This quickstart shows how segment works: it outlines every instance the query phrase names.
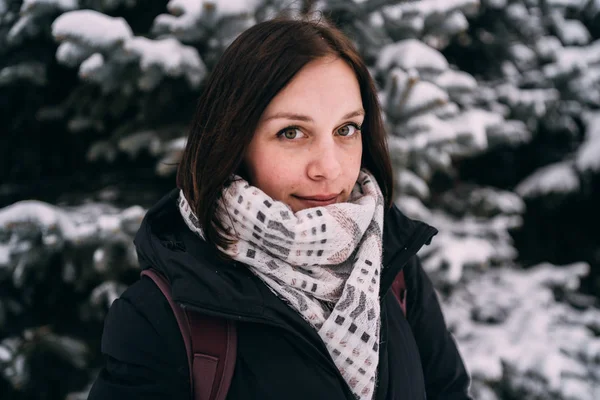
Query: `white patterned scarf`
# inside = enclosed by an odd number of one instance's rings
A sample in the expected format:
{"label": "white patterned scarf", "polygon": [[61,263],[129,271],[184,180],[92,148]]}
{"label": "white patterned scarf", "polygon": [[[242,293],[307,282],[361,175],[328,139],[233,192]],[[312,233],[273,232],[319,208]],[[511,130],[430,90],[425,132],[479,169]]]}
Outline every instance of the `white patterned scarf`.
{"label": "white patterned scarf", "polygon": [[[379,355],[380,315],[379,293],[382,258],[382,236],[384,207],[383,196],[374,177],[363,169],[347,202],[306,209],[293,213],[287,205],[273,199],[237,176],[230,186],[224,190],[217,208],[221,220],[228,232],[237,242],[223,251],[233,259],[249,266],[250,270],[266,283],[269,288],[298,312],[318,331],[337,367],[353,392],[359,399],[373,399]],[[199,235],[204,237],[197,218],[181,191],[179,209],[188,227]]]}

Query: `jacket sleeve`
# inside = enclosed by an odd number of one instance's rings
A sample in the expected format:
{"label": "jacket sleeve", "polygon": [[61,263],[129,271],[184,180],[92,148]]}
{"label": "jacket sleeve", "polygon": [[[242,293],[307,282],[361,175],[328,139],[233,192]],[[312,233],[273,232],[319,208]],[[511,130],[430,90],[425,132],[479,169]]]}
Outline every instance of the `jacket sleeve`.
{"label": "jacket sleeve", "polygon": [[[155,296],[163,294],[150,287],[143,296],[136,297],[136,292],[141,295],[139,288],[130,287],[121,298],[114,301],[105,320],[101,348],[105,358],[105,363],[92,387],[88,400],[153,399],[190,400],[189,371],[183,340],[176,336],[179,330],[174,317],[165,299],[164,304]],[[148,312],[150,308],[154,308],[154,313]]]}
{"label": "jacket sleeve", "polygon": [[405,269],[407,292],[407,318],[412,330],[418,346],[426,384],[427,400],[459,400],[472,399],[469,394],[470,378],[453,337],[447,328],[437,296],[432,283],[424,270],[418,257],[414,256],[409,262]]}

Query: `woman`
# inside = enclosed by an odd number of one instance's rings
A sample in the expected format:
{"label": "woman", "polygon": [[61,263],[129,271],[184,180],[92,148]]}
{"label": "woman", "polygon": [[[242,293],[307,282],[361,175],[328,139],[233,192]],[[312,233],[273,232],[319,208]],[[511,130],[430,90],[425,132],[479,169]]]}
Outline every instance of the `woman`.
{"label": "woman", "polygon": [[[228,394],[228,399],[468,399],[469,377],[445,323],[432,285],[415,254],[437,232],[434,228],[404,216],[392,203],[392,172],[375,85],[357,51],[339,31],[321,23],[274,19],[254,26],[240,35],[226,50],[209,79],[198,108],[177,177],[178,188],[149,210],[135,240],[142,268],[155,268],[170,280],[173,298],[180,304],[206,314],[236,321],[238,342],[235,368]],[[186,353],[179,329],[167,301],[152,281],[143,277],[114,302],[106,319],[102,348],[108,359],[91,392],[90,399],[189,398],[190,382]],[[408,310],[406,319],[389,286],[402,269],[406,280]]]}

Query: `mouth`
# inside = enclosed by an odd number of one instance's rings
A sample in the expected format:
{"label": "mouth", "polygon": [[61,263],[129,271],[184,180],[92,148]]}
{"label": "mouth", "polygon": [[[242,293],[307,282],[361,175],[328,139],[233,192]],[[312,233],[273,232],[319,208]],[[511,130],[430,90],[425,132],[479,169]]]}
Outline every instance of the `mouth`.
{"label": "mouth", "polygon": [[310,208],[314,207],[325,206],[336,203],[341,193],[337,193],[335,194],[327,194],[321,195],[307,196],[291,195],[295,198],[299,200]]}

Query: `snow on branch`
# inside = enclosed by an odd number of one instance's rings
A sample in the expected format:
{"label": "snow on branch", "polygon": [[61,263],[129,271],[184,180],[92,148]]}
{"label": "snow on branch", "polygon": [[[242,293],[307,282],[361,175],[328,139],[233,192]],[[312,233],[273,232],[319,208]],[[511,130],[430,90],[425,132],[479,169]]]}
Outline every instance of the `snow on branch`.
{"label": "snow on branch", "polygon": [[501,246],[488,239],[473,237],[460,237],[447,233],[439,233],[431,245],[424,248],[419,253],[423,260],[423,266],[440,285],[454,286],[462,279],[464,268],[486,268],[492,265],[498,265],[509,262],[518,256],[514,248]]}
{"label": "snow on branch", "polygon": [[399,67],[405,70],[409,70],[414,69],[420,72],[423,71],[428,72],[441,73],[449,68],[446,58],[438,51],[415,39],[408,39],[388,45],[382,48],[376,66],[379,71],[387,71],[395,67]]}
{"label": "snow on branch", "polygon": [[5,67],[0,70],[0,87],[13,84],[19,81],[26,81],[38,86],[44,86],[47,82],[46,65],[38,62],[33,61],[31,62],[25,62],[18,64]]}
{"label": "snow on branch", "polygon": [[211,33],[212,39],[223,35],[231,37],[232,32],[224,33],[228,30],[233,29],[239,34],[245,27],[249,27],[248,23],[253,24],[255,11],[262,2],[257,0],[245,1],[205,0],[170,0],[166,7],[170,14],[161,14],[156,17],[152,29],[152,33],[158,36],[163,35],[171,35],[183,41],[196,41],[206,39],[207,34]]}
{"label": "snow on branch", "polygon": [[443,301],[444,311],[454,336],[458,342],[467,366],[476,380],[485,381],[516,398],[575,398],[579,400],[592,400],[596,398],[598,381],[597,375],[600,352],[600,340],[594,332],[593,327],[600,319],[600,312],[594,308],[587,308],[582,311],[569,305],[555,300],[554,292],[558,290],[568,293],[578,289],[581,278],[589,273],[589,264],[576,263],[571,265],[561,266],[541,264],[526,270],[508,269],[496,269],[488,271],[466,284],[465,290],[457,291]]}
{"label": "snow on branch", "polygon": [[[184,77],[191,88],[197,88],[208,72],[196,49],[182,44],[174,38],[154,40],[143,37],[134,37],[131,29],[124,19],[112,17],[90,10],[78,10],[64,13],[53,22],[52,31],[55,39],[62,42],[57,51],[57,60],[69,66],[79,66],[79,76],[83,79],[100,84],[106,93],[115,90],[126,90],[129,85],[123,85],[122,81],[130,82],[133,74],[139,89],[149,91],[158,86],[165,76],[172,77]],[[136,61],[140,67],[134,72],[127,66]]]}
{"label": "snow on branch", "polygon": [[22,14],[38,12],[49,11],[63,11],[61,12],[77,9],[79,5],[77,0],[23,0],[21,7],[20,13]]}
{"label": "snow on branch", "polygon": [[536,171],[520,183],[515,190],[518,194],[525,198],[534,198],[550,194],[566,194],[576,192],[580,187],[580,181],[575,169],[572,161],[567,160],[542,167]]}
{"label": "snow on branch", "polygon": [[600,172],[600,113],[596,113],[592,114],[589,114],[584,117],[584,122],[586,126],[586,135],[585,139],[578,150],[575,163],[579,171],[593,171],[597,173]]}
{"label": "snow on branch", "polygon": [[[120,211],[113,207],[101,204],[88,204],[69,210],[38,201],[26,200],[0,209],[0,230],[3,239],[0,245],[0,270],[9,271],[1,276],[11,278],[15,287],[22,287],[27,281],[43,274],[50,260],[50,255],[79,247],[96,246],[95,265],[87,271],[79,271],[85,275],[97,273],[106,273],[110,268],[123,269],[136,264],[136,257],[131,240],[145,212],[141,207],[136,206]],[[72,271],[63,270],[75,281]],[[114,249],[127,249],[123,253]],[[83,280],[78,284],[86,284]],[[70,264],[66,261],[65,268]]]}
{"label": "snow on branch", "polygon": [[158,40],[153,40],[142,37],[135,37],[125,42],[123,47],[126,52],[132,53],[139,57],[139,62],[142,72],[146,72],[158,67],[163,74],[173,77],[184,76],[191,87],[198,87],[207,72],[206,68],[196,50],[192,47],[183,45],[174,38],[170,38]]}
{"label": "snow on branch", "polygon": [[55,39],[60,42],[68,41],[95,49],[98,51],[109,51],[115,47],[122,45],[129,39],[133,37],[132,30],[124,19],[120,17],[110,17],[101,13],[91,10],[78,10],[65,13],[59,16],[52,24],[52,33]]}

